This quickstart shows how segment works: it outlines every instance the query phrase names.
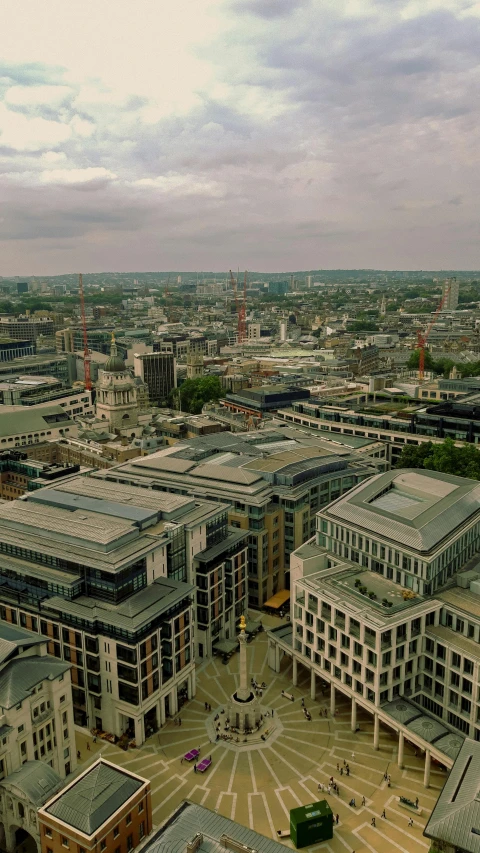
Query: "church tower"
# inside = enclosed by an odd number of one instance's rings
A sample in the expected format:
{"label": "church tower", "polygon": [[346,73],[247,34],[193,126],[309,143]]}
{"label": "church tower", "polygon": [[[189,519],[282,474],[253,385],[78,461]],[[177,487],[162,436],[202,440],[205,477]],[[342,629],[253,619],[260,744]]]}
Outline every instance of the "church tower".
{"label": "church tower", "polygon": [[194,343],[190,340],[189,350],[187,356],[187,379],[195,379],[203,376],[204,369],[203,368],[203,355],[200,347],[194,345]]}
{"label": "church tower", "polygon": [[96,413],[98,418],[106,421],[110,432],[118,433],[136,427],[138,422],[137,397],[137,390],[134,378],[129,373],[123,360],[118,354],[114,333],[112,335],[110,358],[106,361],[97,385]]}

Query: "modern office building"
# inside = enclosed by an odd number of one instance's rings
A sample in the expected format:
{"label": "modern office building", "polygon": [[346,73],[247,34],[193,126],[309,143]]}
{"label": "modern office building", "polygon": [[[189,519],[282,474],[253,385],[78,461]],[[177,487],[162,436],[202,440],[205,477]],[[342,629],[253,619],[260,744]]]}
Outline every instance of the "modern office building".
{"label": "modern office building", "polygon": [[34,355],[27,354],[23,355],[20,353],[7,363],[0,362],[0,379],[8,377],[12,375],[28,375],[51,376],[57,378],[65,385],[71,384],[76,378],[74,374],[74,362],[69,360],[68,356],[64,354],[54,355]]}
{"label": "modern office building", "polygon": [[265,413],[274,412],[283,407],[292,405],[293,401],[306,400],[310,399],[310,391],[304,388],[275,385],[242,390],[237,393],[228,393],[222,403],[225,407],[235,412],[242,412],[248,415],[260,417]]}
{"label": "modern office building", "polygon": [[101,758],[46,802],[38,811],[38,821],[41,844],[41,853],[64,853],[65,849],[75,853],[81,849],[89,853],[95,853],[99,850],[109,853],[128,853],[135,850],[152,829],[152,814],[150,782]]}
{"label": "modern office building", "polygon": [[47,317],[17,316],[4,315],[0,317],[0,334],[16,340],[22,340],[36,341],[39,336],[54,337],[54,321]]}
{"label": "modern office building", "polygon": [[[34,619],[36,629],[49,638],[48,653],[71,664],[75,724],[110,732],[115,737],[140,744],[195,693],[194,639],[201,654],[210,654],[213,642],[233,637],[235,622],[245,609],[245,535],[228,529],[226,508],[213,503],[81,478],[30,493],[27,499],[0,506],[0,619],[13,625]],[[197,636],[193,631],[195,613],[199,613]]]}
{"label": "modern office building", "polygon": [[308,436],[297,430],[280,428],[240,434],[220,433],[187,440],[143,458],[136,459],[94,475],[106,481],[133,484],[183,495],[189,495],[227,504],[229,523],[248,537],[248,593],[250,607],[260,607],[273,595],[287,586],[286,563],[289,554],[314,533],[317,509],[383,468],[384,461],[365,456],[348,447]]}
{"label": "modern office building", "polygon": [[53,482],[57,483],[78,474],[80,465],[52,464],[38,460],[28,458],[26,453],[10,450],[0,452],[0,499],[10,501],[20,497],[28,491],[47,486]]}
{"label": "modern office building", "polygon": [[480,741],[479,646],[480,636],[480,557],[480,483],[431,471],[401,470],[379,474],[318,512],[316,537],[303,545],[291,556],[291,629],[270,632],[270,664],[278,671],[283,653],[293,657],[295,683],[299,663],[310,670],[313,697],[317,675],[330,683],[332,709],[337,689],[350,698],[352,705],[352,728],[355,732],[357,705],[373,714],[375,745],[378,749],[379,724],[385,724],[399,733],[398,763],[402,767],[404,737],[426,752],[425,785],[429,784],[431,757],[450,768],[466,735]]}
{"label": "modern office building", "polygon": [[176,386],[176,368],[175,359],[172,353],[153,352],[140,354],[134,356],[134,372],[148,387],[150,402],[154,405],[164,405],[168,400],[170,394]]}
{"label": "modern office building", "polygon": [[[0,380],[0,407],[6,406],[31,406],[49,403],[56,403],[62,407],[69,416],[73,417],[94,414],[91,391],[69,387],[64,387],[61,381],[55,377],[45,376],[12,375],[3,381]],[[0,408],[0,414],[4,410]]]}
{"label": "modern office building", "polygon": [[28,340],[16,340],[4,336],[0,338],[0,362],[9,362],[16,358],[35,355],[36,351],[36,345],[34,341]]}

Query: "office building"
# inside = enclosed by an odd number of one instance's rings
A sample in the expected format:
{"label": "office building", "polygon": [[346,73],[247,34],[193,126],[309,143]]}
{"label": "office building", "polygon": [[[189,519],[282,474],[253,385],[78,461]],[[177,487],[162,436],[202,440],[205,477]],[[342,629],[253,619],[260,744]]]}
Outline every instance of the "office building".
{"label": "office building", "polygon": [[0,455],[0,499],[10,501],[20,497],[28,491],[47,486],[53,481],[57,483],[78,473],[80,469],[80,465],[61,465],[51,464],[33,459],[28,459],[27,454],[17,451],[2,451]]}
{"label": "office building", "polygon": [[445,280],[442,286],[442,298],[444,301],[442,310],[447,311],[456,311],[458,306],[459,296],[459,281],[455,278]]}
{"label": "office building", "polygon": [[36,341],[39,336],[54,337],[54,324],[53,320],[47,317],[21,316],[16,317],[8,315],[0,316],[0,334],[16,340],[23,340]]}
{"label": "office building", "polygon": [[13,358],[7,363],[0,363],[0,380],[11,375],[38,375],[43,376],[47,375],[58,379],[67,386],[77,378],[73,373],[73,362],[71,367],[67,355],[28,355]]}
{"label": "office building", "polygon": [[2,336],[0,339],[0,362],[10,362],[14,359],[35,355],[36,351],[36,345],[34,341],[24,340],[14,340],[14,339]]}
{"label": "office building", "polygon": [[314,533],[316,510],[364,479],[368,478],[384,465],[384,460],[367,457],[347,446],[306,435],[298,430],[280,428],[240,434],[218,433],[179,442],[173,446],[143,458],[133,459],[117,467],[100,472],[94,476],[110,482],[129,483],[228,504],[229,523],[248,537],[248,593],[250,607],[260,607],[273,595],[288,586],[288,555]]}
{"label": "office building", "polygon": [[66,436],[76,437],[78,433],[78,427],[63,408],[59,405],[42,404],[28,407],[22,406],[5,406],[1,407],[0,426],[0,450],[16,448],[39,443],[49,439],[53,440]]}
{"label": "office building", "polygon": [[41,842],[41,853],[64,853],[66,848],[72,853],[81,849],[89,853],[95,853],[99,850],[109,853],[131,853],[152,830],[152,814],[150,782],[101,758],[79,776],[53,796],[38,811],[38,823]]}
{"label": "office building", "polygon": [[[194,639],[200,654],[209,655],[214,642],[232,637],[238,616],[245,611],[246,584],[245,579],[246,546],[244,533],[228,530],[226,508],[217,504],[80,477],[30,494],[26,500],[0,505],[0,550],[3,554],[1,569],[0,618],[11,624],[22,624],[23,620],[35,619],[36,629],[49,638],[48,653],[72,665],[72,688],[75,724],[108,732],[126,744],[130,739],[140,744],[178,710],[183,701],[195,694]],[[194,618],[198,613],[198,628],[194,638]]]}
{"label": "office building", "polygon": [[[76,388],[64,387],[60,381],[54,377],[44,376],[13,375],[0,382],[0,407],[6,406],[31,406],[55,403],[62,407],[71,418],[94,414],[91,391]],[[4,410],[0,408],[0,414]]]}
{"label": "office building", "polygon": [[480,712],[478,643],[480,639],[479,553],[480,547],[480,484],[475,481],[429,471],[400,470],[377,475],[317,513],[317,536],[300,547],[291,557],[292,628],[271,632],[270,663],[278,671],[282,654],[293,656],[293,679],[296,683],[299,663],[310,671],[312,698],[315,694],[317,676],[330,683],[332,709],[337,689],[351,699],[351,729],[355,732],[357,706],[369,712],[374,720],[374,744],[377,749],[380,722],[399,733],[398,764],[403,767],[404,738],[425,752],[425,786],[429,786],[431,758],[450,769],[467,735],[480,741]]}
{"label": "office building", "polygon": [[172,391],[176,386],[176,368],[175,359],[172,353],[154,353],[135,354],[134,359],[134,370],[135,376],[139,377],[148,387],[150,402],[154,405],[164,405],[167,401]]}
{"label": "office building", "polygon": [[222,403],[227,409],[236,412],[242,412],[248,416],[262,417],[263,413],[270,413],[287,406],[291,406],[294,401],[302,401],[310,399],[310,390],[303,388],[278,385],[262,386],[250,389],[243,389],[237,393],[228,393]]}
{"label": "office building", "polygon": [[26,293],[28,293],[29,286],[28,288],[28,282],[17,282],[16,287],[18,296]]}

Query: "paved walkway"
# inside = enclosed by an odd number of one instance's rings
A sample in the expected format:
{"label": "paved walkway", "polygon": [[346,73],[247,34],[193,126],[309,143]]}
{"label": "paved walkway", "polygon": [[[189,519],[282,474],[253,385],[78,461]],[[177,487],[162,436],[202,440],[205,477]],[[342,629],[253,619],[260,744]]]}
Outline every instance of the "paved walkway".
{"label": "paved walkway", "polygon": [[[226,704],[238,681],[238,654],[226,666],[216,659],[200,666],[197,675],[197,696],[181,709],[181,727],[171,721],[141,748],[125,752],[108,744],[92,745],[87,753],[84,736],[78,735],[77,744],[83,759],[92,757],[100,747],[104,757],[151,780],[154,824],[160,825],[185,798],[202,804],[269,837],[276,837],[276,830],[289,828],[289,809],[326,796],[339,821],[331,841],[310,849],[342,853],[425,853],[430,845],[421,834],[445,780],[445,775],[432,764],[431,789],[423,788],[423,761],[405,744],[405,769],[399,770],[396,764],[397,739],[386,729],[380,728],[380,750],[373,750],[373,721],[359,710],[357,720],[361,730],[353,735],[350,729],[350,702],[337,694],[337,715],[333,718],[320,715],[320,711],[329,707],[329,691],[322,697],[319,690],[315,703],[310,700],[310,675],[300,666],[298,687],[292,687],[292,661],[284,659],[282,672],[276,676],[267,665],[267,638],[263,632],[248,646],[249,674],[268,685],[262,700],[264,708],[274,709],[275,733],[265,743],[239,747],[223,742],[211,743],[208,731],[211,716],[205,711],[204,702],[210,702],[213,714]],[[201,745],[201,757],[212,755],[212,767],[204,774],[195,774],[192,765],[180,760],[184,752]],[[409,812],[398,806],[398,795],[419,798],[422,815],[409,827]],[[318,794],[318,783],[327,784],[331,774],[340,787],[340,796]],[[282,688],[295,695],[294,703],[283,699],[280,695]],[[301,706],[301,697],[312,716],[311,723],[305,719]],[[345,760],[350,766],[350,777],[339,774]],[[386,785],[383,773],[391,774],[391,788]],[[351,798],[356,799],[356,809],[349,806]],[[283,839],[286,846],[293,847],[290,839]],[[372,816],[376,818],[376,827],[371,825]],[[387,819],[380,818],[384,808]]]}

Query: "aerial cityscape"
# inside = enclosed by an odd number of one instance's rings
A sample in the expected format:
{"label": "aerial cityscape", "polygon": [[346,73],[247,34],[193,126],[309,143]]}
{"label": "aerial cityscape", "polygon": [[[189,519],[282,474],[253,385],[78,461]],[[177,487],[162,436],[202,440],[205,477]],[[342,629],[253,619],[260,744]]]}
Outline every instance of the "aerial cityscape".
{"label": "aerial cityscape", "polygon": [[26,0],[2,14],[0,122],[0,853],[286,853],[480,853],[480,258],[478,234],[478,71],[480,7],[470,0],[205,0],[128,4]]}

